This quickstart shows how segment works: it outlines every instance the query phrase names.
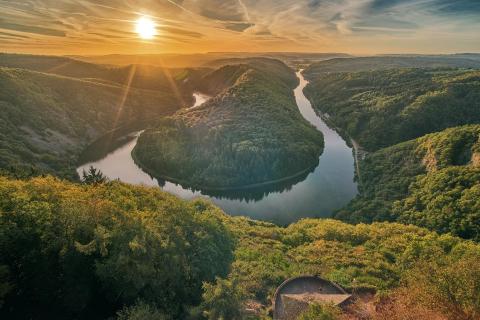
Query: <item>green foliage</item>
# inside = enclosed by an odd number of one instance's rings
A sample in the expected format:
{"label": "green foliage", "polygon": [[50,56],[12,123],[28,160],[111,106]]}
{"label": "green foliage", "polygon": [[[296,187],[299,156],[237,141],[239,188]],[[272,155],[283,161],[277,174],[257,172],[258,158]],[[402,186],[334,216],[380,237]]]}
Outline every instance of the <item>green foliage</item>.
{"label": "green foliage", "polygon": [[41,72],[102,83],[113,85],[127,85],[134,88],[159,91],[167,93],[177,90],[177,93],[187,100],[191,99],[192,93],[192,88],[185,83],[187,82],[196,83],[209,69],[173,68],[158,67],[150,65],[137,65],[113,66],[106,64],[90,63],[67,57],[53,56],[46,56],[15,54],[0,54],[0,66],[11,68],[18,68]]}
{"label": "green foliage", "polygon": [[407,195],[410,184],[414,182],[417,176],[425,173],[426,170],[422,162],[422,157],[415,152],[417,144],[413,141],[409,141],[368,154],[359,164],[361,175],[361,179],[359,185],[359,190],[360,194],[355,198],[345,207],[339,210],[335,213],[335,217],[342,220],[355,223],[363,222],[368,223],[374,221],[394,221],[395,218],[392,213],[392,206],[394,201],[401,199]]}
{"label": "green foliage", "polygon": [[453,54],[451,55],[426,55],[410,56],[406,55],[388,56],[352,57],[335,58],[310,64],[306,70],[306,72],[314,77],[320,74],[338,72],[358,72],[375,71],[402,68],[422,68],[426,69],[443,68],[465,68],[480,69],[480,59],[478,54]]}
{"label": "green foliage", "polygon": [[429,261],[421,261],[405,276],[405,287],[408,291],[410,299],[423,306],[432,310],[438,310],[452,320],[465,320],[478,319],[480,315],[480,253],[477,246],[466,244],[455,248],[449,257],[445,258],[434,257]]}
{"label": "green foliage", "polygon": [[244,299],[244,293],[238,291],[242,288],[238,284],[226,279],[217,278],[215,284],[204,284],[203,305],[207,318],[211,320],[231,320],[242,319],[242,299]]}
{"label": "green foliage", "polygon": [[396,203],[393,208],[393,213],[401,222],[414,224],[428,228],[443,233],[450,232],[464,238],[480,241],[480,168],[473,169],[466,167],[450,167],[419,177],[417,181],[410,186],[410,190],[408,196]]}
{"label": "green foliage", "polygon": [[328,305],[324,305],[314,304],[309,307],[307,311],[301,314],[298,318],[298,320],[336,320],[340,318],[341,313],[339,309],[334,306]]}
{"label": "green foliage", "polygon": [[[379,290],[390,290],[399,286],[406,273],[419,261],[428,261],[434,257],[443,260],[454,254],[457,258],[462,256],[463,240],[447,235],[439,235],[421,228],[393,223],[382,223],[350,225],[334,220],[308,219],[302,220],[285,228],[281,228],[271,224],[249,220],[244,218],[229,218],[227,224],[238,239],[234,262],[228,279],[235,282],[241,292],[245,292],[245,299],[255,299],[269,306],[275,290],[286,278],[306,274],[315,274],[335,281],[347,289],[364,288],[371,288]],[[480,246],[471,244],[471,250],[480,253]]]}
{"label": "green foliage", "polygon": [[480,204],[478,200],[480,175],[479,170],[480,125],[472,125],[448,129],[371,153],[360,164],[361,177],[360,194],[349,205],[336,213],[336,217],[349,222],[396,221],[418,225],[443,233],[450,232],[463,238],[479,240],[480,232],[478,225]]}
{"label": "green foliage", "polygon": [[119,312],[118,315],[117,320],[168,320],[172,318],[166,316],[160,312],[154,307],[143,302],[138,302],[134,305],[126,308]]}
{"label": "green foliage", "polygon": [[[193,308],[211,319],[242,319],[244,301],[253,299],[269,307],[275,288],[286,279],[300,274],[317,274],[337,282],[347,288],[372,288],[390,291],[405,282],[420,262],[435,269],[436,274],[442,275],[445,270],[465,270],[456,277],[445,278],[449,286],[457,286],[454,281],[460,281],[465,290],[454,302],[471,311],[472,300],[466,298],[478,288],[474,260],[480,261],[480,246],[449,235],[440,235],[418,227],[391,223],[382,223],[350,225],[334,220],[306,219],[285,228],[240,217],[229,217],[211,203],[200,200],[185,202],[154,188],[136,187],[111,181],[97,186],[74,184],[47,177],[27,181],[0,179],[0,298],[4,303],[0,311],[1,318],[48,318],[53,319],[76,318],[104,319],[118,313],[120,319],[175,319],[191,317]],[[467,282],[468,276],[476,276],[474,282]],[[472,264],[467,271],[464,266]]]}
{"label": "green foliage", "polygon": [[79,155],[86,145],[107,132],[118,127],[135,127],[159,116],[172,113],[181,105],[171,91],[165,92],[130,88],[127,95],[125,86],[117,83],[103,83],[94,79],[82,80],[17,69],[0,68],[0,161],[1,170],[15,177],[24,177],[49,173],[72,179],[78,178],[75,169]]}
{"label": "green foliage", "polygon": [[51,178],[38,178],[25,182],[0,178],[0,265],[4,271],[1,278],[7,278],[9,291],[4,295],[5,307],[0,312],[1,318],[48,318],[52,319],[79,318],[101,319],[113,314],[123,306],[133,305],[139,298],[163,313],[178,319],[184,313],[187,306],[200,304],[203,282],[214,280],[216,276],[225,276],[232,259],[233,243],[230,234],[222,223],[223,215],[220,211],[210,210],[198,204],[183,202],[157,189],[128,186],[117,182],[101,184],[95,186],[70,184]]}
{"label": "green foliage", "polygon": [[292,70],[288,67],[284,61],[289,59],[283,59],[276,57],[269,58],[263,57],[250,58],[246,57],[244,58],[228,59],[218,59],[206,65],[210,66],[221,67],[216,73],[220,75],[224,74],[224,70],[230,69],[232,71],[236,69],[245,71],[252,67],[260,73],[267,74],[283,82],[293,85],[298,83],[297,77],[292,77]]}
{"label": "green foliage", "polygon": [[352,73],[313,73],[307,69],[306,75],[311,81],[306,90],[306,94],[318,110],[329,115],[329,120],[369,151],[373,151],[450,127],[480,122],[480,72],[448,69],[393,69],[388,70]]}
{"label": "green foliage", "polygon": [[7,266],[5,265],[0,265],[0,309],[1,309],[4,303],[4,299],[7,294],[12,290],[12,284],[10,283],[9,276],[9,270]]}
{"label": "green foliage", "polygon": [[91,185],[101,184],[107,182],[107,178],[104,175],[100,170],[98,170],[92,166],[91,165],[87,173],[84,169],[82,176],[82,182],[86,184],[93,184]]}
{"label": "green foliage", "polygon": [[281,179],[297,174],[316,165],[323,146],[323,136],[303,118],[297,108],[292,90],[297,82],[292,70],[280,62],[266,59],[261,61],[261,66],[243,64],[219,69],[216,77],[225,78],[232,77],[232,71],[236,68],[242,72],[233,73],[235,78],[234,85],[226,89],[200,107],[179,112],[171,118],[161,121],[155,128],[148,130],[141,135],[135,148],[133,154],[138,164],[155,176],[169,178],[195,187],[212,188],[235,187]]}

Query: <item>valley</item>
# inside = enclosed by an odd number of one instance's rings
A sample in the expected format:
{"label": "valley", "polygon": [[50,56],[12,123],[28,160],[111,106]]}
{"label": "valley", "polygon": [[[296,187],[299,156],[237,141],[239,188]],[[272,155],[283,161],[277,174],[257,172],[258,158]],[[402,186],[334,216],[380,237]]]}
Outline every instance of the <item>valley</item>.
{"label": "valley", "polygon": [[286,54],[284,62],[263,56],[221,56],[178,68],[138,65],[105,65],[64,57],[5,55],[0,55],[0,134],[0,253],[0,316],[8,318],[143,319],[271,319],[274,290],[287,278],[306,274],[319,275],[344,287],[357,301],[332,319],[402,319],[417,316],[428,319],[475,319],[478,306],[472,298],[478,296],[479,263],[480,161],[479,74],[476,56],[386,57],[320,59],[316,56]]}
{"label": "valley", "polygon": [[[88,155],[84,162],[77,170],[80,175],[91,166],[100,169],[110,180],[119,179],[127,183],[140,184],[151,186],[159,186],[164,190],[185,199],[193,199],[200,196],[208,198],[225,211],[232,215],[246,215],[255,219],[266,220],[285,225],[304,217],[329,217],[331,212],[342,207],[356,195],[357,189],[354,179],[354,162],[351,149],[335,130],[330,129],[321,118],[316,115],[307,99],[303,94],[303,90],[307,84],[300,71],[296,74],[300,80],[300,85],[294,91],[297,105],[302,116],[324,135],[324,149],[317,166],[295,177],[291,177],[281,182],[269,183],[264,186],[245,188],[234,190],[211,190],[199,188],[199,190],[167,180],[153,178],[136,165],[131,155],[133,149],[137,143],[138,139],[130,140],[115,150],[104,154],[99,158],[95,152],[89,157],[94,161],[88,161]],[[192,108],[201,106],[196,104]],[[277,208],[272,212],[273,207]]]}
{"label": "valley", "polygon": [[480,32],[480,0],[150,0],[0,0],[0,320],[480,320]]}
{"label": "valley", "polygon": [[[478,211],[475,196],[479,183],[477,175],[476,146],[479,136],[476,126],[464,126],[479,123],[479,100],[480,86],[478,70],[445,68],[449,65],[458,64],[466,66],[467,61],[433,60],[424,68],[397,68],[399,64],[410,60],[399,59],[364,58],[354,59],[352,66],[346,63],[326,61],[312,65],[305,73],[312,79],[305,92],[318,112],[328,114],[329,122],[354,139],[369,152],[358,164],[357,171],[361,172],[358,196],[345,207],[337,210],[334,216],[339,219],[354,223],[378,221],[398,221],[428,227],[443,233],[449,232],[467,238],[478,239],[477,220]],[[375,66],[374,71],[355,71],[359,69]],[[470,61],[470,66],[474,67],[475,61]],[[422,60],[409,59],[416,63]],[[449,197],[442,203],[442,197]]]}
{"label": "valley", "polygon": [[90,144],[106,134],[119,130],[126,132],[147,126],[155,118],[172,114],[192,99],[193,90],[190,85],[202,71],[188,70],[167,70],[163,68],[150,68],[133,66],[122,68],[112,68],[105,66],[86,63],[62,57],[56,57],[0,54],[0,83],[2,87],[0,98],[2,109],[0,129],[2,136],[0,149],[3,155],[0,161],[3,172],[19,177],[25,177],[48,173],[74,180],[78,179],[75,170],[81,152]]}

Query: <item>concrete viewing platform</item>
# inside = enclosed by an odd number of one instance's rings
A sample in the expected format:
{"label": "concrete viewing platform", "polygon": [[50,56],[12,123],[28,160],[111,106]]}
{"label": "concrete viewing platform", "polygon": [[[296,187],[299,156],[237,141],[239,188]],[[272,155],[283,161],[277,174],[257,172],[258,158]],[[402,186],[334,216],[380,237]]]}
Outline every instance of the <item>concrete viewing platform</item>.
{"label": "concrete viewing platform", "polygon": [[352,297],[343,288],[332,282],[316,276],[302,276],[293,278],[287,280],[280,285],[276,291],[274,298],[273,309],[273,320],[294,320],[302,313],[307,310],[310,305],[315,304],[332,304],[341,307],[346,306]]}

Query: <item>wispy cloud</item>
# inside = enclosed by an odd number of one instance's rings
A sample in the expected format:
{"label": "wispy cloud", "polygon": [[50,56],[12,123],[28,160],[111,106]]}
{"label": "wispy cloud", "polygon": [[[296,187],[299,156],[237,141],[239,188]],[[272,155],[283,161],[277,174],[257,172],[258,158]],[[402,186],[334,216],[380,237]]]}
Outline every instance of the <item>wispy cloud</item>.
{"label": "wispy cloud", "polygon": [[[0,0],[0,31],[2,48],[9,51],[40,49],[58,53],[84,50],[90,53],[111,52],[143,52],[239,50],[293,50],[365,52],[426,51],[445,51],[446,46],[451,51],[480,51],[480,1],[472,0],[248,0],[24,0]],[[148,43],[140,41],[133,32],[133,23],[141,15],[149,15],[159,25],[159,35],[156,40]]]}

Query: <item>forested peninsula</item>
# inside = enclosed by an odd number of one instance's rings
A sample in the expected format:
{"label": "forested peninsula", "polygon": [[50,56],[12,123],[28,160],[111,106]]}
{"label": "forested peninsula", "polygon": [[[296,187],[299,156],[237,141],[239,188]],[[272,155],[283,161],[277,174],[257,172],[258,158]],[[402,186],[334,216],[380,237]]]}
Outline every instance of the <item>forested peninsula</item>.
{"label": "forested peninsula", "polygon": [[214,189],[233,188],[264,183],[290,177],[303,173],[316,165],[323,148],[323,135],[303,118],[298,109],[293,92],[298,81],[293,71],[280,61],[268,59],[244,59],[241,64],[224,66],[206,75],[204,83],[210,83],[208,92],[217,94],[201,106],[180,111],[170,118],[163,119],[153,128],[145,131],[141,136],[133,152],[134,157],[139,165],[156,177],[164,177],[193,187]]}

